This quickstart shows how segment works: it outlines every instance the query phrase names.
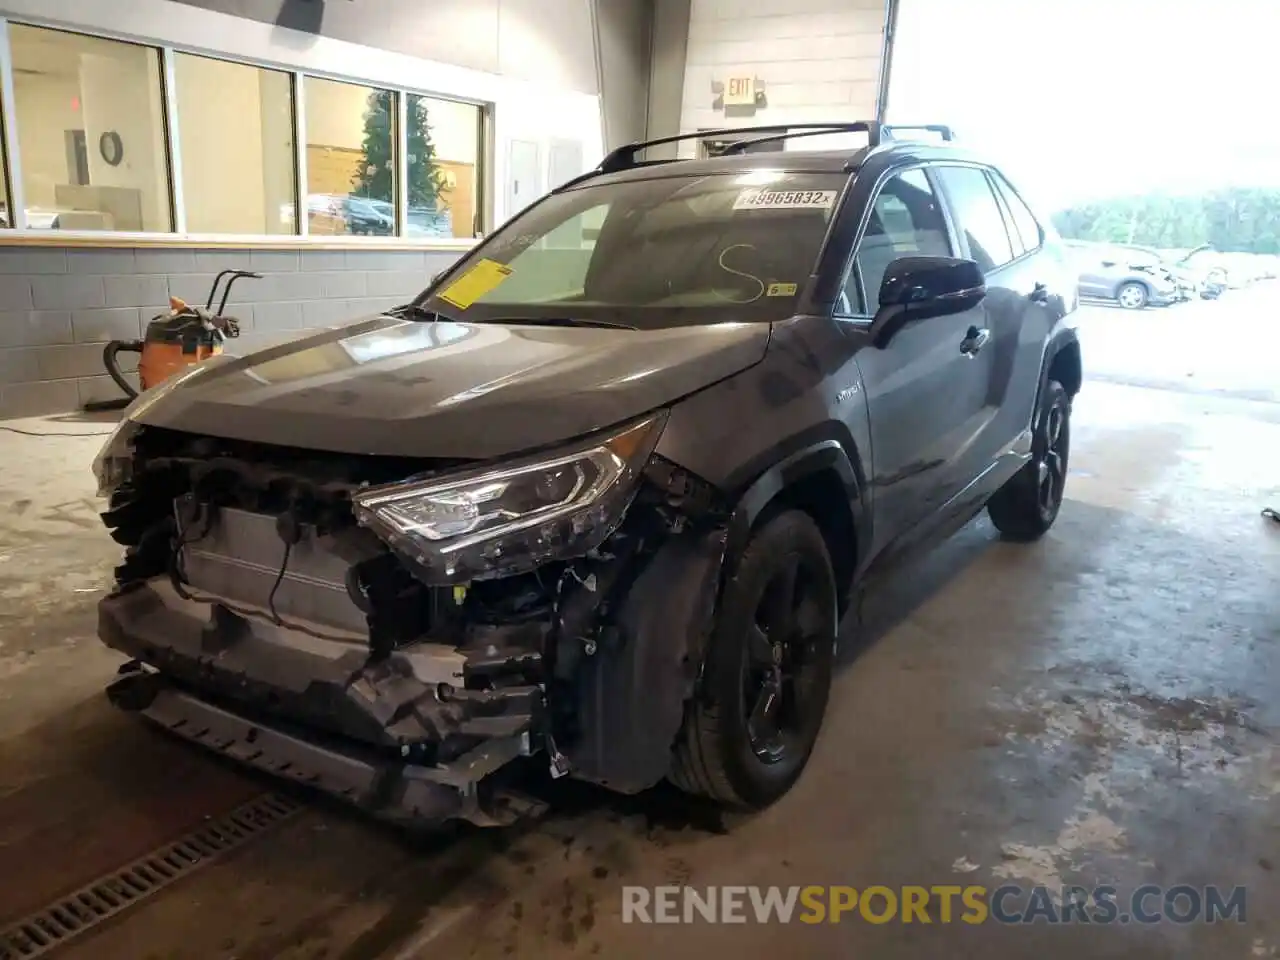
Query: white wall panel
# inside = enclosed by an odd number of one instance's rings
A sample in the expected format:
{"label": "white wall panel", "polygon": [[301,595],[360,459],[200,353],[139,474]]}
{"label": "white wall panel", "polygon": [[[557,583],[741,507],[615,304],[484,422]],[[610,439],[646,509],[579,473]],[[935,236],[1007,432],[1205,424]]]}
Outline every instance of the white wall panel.
{"label": "white wall panel", "polygon": [[[885,20],[885,0],[692,0],[680,127],[684,133],[710,127],[873,119],[875,113]],[[750,116],[713,107],[712,83],[743,75],[754,75],[763,84],[767,103]],[[817,146],[812,138],[795,142],[795,149]]]}
{"label": "white wall panel", "polygon": [[[590,0],[498,0],[497,43],[498,73],[560,88],[595,94],[599,93],[596,53]],[[453,30],[446,30],[445,36],[452,40]],[[430,3],[421,3],[422,8],[430,8]]]}
{"label": "white wall panel", "polygon": [[[588,0],[331,0],[316,12],[322,13],[320,34],[329,37],[486,71],[543,82],[549,85],[589,93],[598,93]],[[316,0],[175,0],[185,4],[270,23],[303,21],[316,6]]]}

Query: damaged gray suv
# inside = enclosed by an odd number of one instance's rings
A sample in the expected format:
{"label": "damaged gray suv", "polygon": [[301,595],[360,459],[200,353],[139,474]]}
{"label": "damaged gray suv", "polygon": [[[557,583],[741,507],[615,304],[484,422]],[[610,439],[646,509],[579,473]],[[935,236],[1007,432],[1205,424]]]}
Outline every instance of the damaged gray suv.
{"label": "damaged gray suv", "polygon": [[[313,786],[394,821],[505,823],[530,808],[515,772],[532,763],[622,792],[637,793],[663,780],[737,808],[760,808],[780,798],[800,777],[817,739],[831,688],[839,623],[854,594],[897,560],[948,535],[985,507],[1004,536],[1032,541],[1052,526],[1064,496],[1072,399],[1081,386],[1074,273],[1057,237],[995,168],[949,141],[912,140],[899,129],[866,123],[727,131],[740,141],[714,160],[642,161],[647,144],[629,145],[519,214],[398,310],[247,356],[212,358],[139,397],[94,463],[108,529],[128,551],[100,608],[100,638],[131,658],[108,691],[115,704],[248,765]],[[836,130],[866,132],[870,145],[856,151],[752,153],[752,144]]]}

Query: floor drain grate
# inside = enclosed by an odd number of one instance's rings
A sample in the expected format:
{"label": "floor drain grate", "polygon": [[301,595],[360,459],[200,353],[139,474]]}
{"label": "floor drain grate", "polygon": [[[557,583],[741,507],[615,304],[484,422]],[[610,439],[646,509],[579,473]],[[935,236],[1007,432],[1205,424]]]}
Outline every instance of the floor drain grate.
{"label": "floor drain grate", "polygon": [[301,804],[280,795],[267,794],[247,803],[227,815],[208,822],[178,840],[156,850],[0,931],[0,960],[29,960],[42,956],[172,884],[214,858],[235,849],[303,810]]}

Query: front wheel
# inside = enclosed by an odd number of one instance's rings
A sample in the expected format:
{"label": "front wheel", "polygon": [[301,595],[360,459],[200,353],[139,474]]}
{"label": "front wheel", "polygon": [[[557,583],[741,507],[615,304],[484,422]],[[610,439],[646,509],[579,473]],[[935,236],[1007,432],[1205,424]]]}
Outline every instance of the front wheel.
{"label": "front wheel", "polygon": [[1147,306],[1149,297],[1146,289],[1141,283],[1131,282],[1121,286],[1117,292],[1116,299],[1122,308],[1134,310],[1142,309]]}
{"label": "front wheel", "polygon": [[994,525],[1001,534],[1012,540],[1027,541],[1038,539],[1048,531],[1056,519],[1063,499],[1068,466],[1070,437],[1070,400],[1064,387],[1056,380],[1048,380],[1045,385],[1033,429],[1031,460],[1001,487],[987,504],[988,513]]}
{"label": "front wheel", "polygon": [[687,707],[684,725],[675,749],[669,779],[680,788],[741,809],[762,809],[786,794],[799,778],[813,750],[824,717],[832,679],[839,620],[835,579],[823,536],[809,515],[794,509],[775,516],[753,534],[723,592],[706,657],[701,688]]}

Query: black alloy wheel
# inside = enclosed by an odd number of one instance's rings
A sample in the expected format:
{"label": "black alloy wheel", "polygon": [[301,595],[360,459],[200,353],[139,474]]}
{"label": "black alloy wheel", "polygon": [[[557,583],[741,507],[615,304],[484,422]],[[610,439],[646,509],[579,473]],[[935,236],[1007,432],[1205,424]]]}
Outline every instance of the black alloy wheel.
{"label": "black alloy wheel", "polygon": [[1037,501],[1045,522],[1050,525],[1062,506],[1062,496],[1066,491],[1066,456],[1069,440],[1068,409],[1065,402],[1055,402],[1043,414],[1042,429],[1036,431],[1040,449],[1036,461]]}
{"label": "black alloy wheel", "polygon": [[1048,531],[1056,519],[1063,502],[1069,465],[1071,403],[1064,387],[1058,381],[1050,380],[1045,384],[1032,434],[1031,459],[988,502],[988,512],[994,525],[1007,538],[1015,540],[1036,540]]}
{"label": "black alloy wheel", "polygon": [[724,587],[704,663],[701,689],[687,707],[684,727],[674,752],[670,779],[680,788],[738,808],[761,809],[783,796],[799,778],[817,741],[830,693],[839,620],[835,578],[823,536],[812,518],[799,510],[787,510],[765,521],[752,536]]}
{"label": "black alloy wheel", "polygon": [[747,649],[742,661],[742,717],[753,754],[765,764],[785,763],[790,753],[804,750],[821,720],[821,696],[815,696],[815,687],[824,680],[821,644],[831,645],[822,610],[821,574],[812,570],[812,561],[797,553],[783,558],[763,591],[747,633]]}

